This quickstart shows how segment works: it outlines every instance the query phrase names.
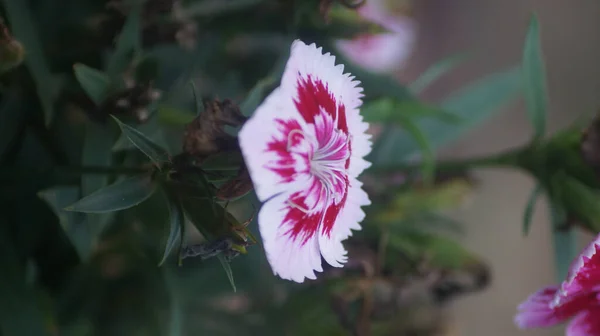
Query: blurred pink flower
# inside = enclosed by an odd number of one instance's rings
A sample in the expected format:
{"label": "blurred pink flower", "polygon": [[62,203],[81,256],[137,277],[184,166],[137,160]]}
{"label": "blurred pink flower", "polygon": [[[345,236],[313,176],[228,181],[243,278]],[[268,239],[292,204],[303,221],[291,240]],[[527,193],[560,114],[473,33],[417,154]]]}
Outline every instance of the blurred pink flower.
{"label": "blurred pink flower", "polygon": [[316,279],[315,271],[322,272],[321,257],[333,267],[342,267],[347,258],[342,241],[352,235],[351,230],[361,230],[360,224],[365,215],[360,206],[370,205],[370,200],[357,179],[358,175],[371,164],[363,159],[371,150],[370,136],[366,134],[368,126],[359,114],[361,104],[362,90],[354,77],[343,73],[344,65],[335,65],[335,57],[327,53],[323,55],[321,48],[297,40],[292,44],[291,52],[280,86],[270,94],[243,127],[239,135],[241,149],[258,197],[264,204],[258,216],[259,227],[268,260],[274,273],[284,279],[303,282],[305,278]]}
{"label": "blurred pink flower", "polygon": [[351,40],[340,40],[336,41],[336,47],[342,53],[352,62],[372,72],[381,73],[392,72],[402,67],[412,51],[416,36],[416,24],[413,19],[408,16],[396,13],[389,7],[394,5],[388,0],[368,0],[364,5],[357,9],[360,15],[364,18],[380,25],[389,31],[385,33],[369,34],[363,34]]}
{"label": "blurred pink flower", "polygon": [[533,294],[518,307],[519,312],[515,318],[516,325],[523,329],[549,327],[563,322],[572,317],[566,332],[566,336],[579,336],[600,335],[600,253],[600,234],[595,239],[572,264],[567,279],[559,286],[552,286],[546,287]]}

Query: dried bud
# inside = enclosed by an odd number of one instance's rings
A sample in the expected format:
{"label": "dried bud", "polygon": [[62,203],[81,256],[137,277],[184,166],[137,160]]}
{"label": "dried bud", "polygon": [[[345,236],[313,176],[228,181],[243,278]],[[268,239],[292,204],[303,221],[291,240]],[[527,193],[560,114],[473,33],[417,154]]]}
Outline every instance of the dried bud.
{"label": "dried bud", "polygon": [[24,59],[25,55],[25,51],[21,43],[13,38],[8,29],[2,20],[0,18],[0,73],[7,71],[21,64]]}
{"label": "dried bud", "polygon": [[204,108],[204,112],[200,113],[186,128],[183,141],[183,153],[197,158],[201,161],[210,155],[225,151],[240,151],[237,138],[226,132],[224,128],[226,125],[235,127],[240,126],[245,122],[247,118],[241,114],[239,107],[231,101],[227,99],[223,101],[205,99],[203,102]]}

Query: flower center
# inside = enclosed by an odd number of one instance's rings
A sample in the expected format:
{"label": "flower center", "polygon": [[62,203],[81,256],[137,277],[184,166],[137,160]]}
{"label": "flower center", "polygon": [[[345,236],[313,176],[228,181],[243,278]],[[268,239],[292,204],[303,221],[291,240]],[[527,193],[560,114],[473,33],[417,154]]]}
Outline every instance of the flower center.
{"label": "flower center", "polygon": [[[315,139],[301,130],[297,129],[290,131],[288,135],[287,151],[294,154],[294,144],[300,138],[306,141],[308,146],[303,154],[307,155],[309,173],[320,182],[325,194],[326,204],[330,204],[332,200],[336,204],[342,201],[346,189],[347,165],[347,161],[350,157],[350,136],[337,129],[333,130],[326,139]],[[317,204],[310,209],[308,209],[289,201],[295,207],[303,212],[308,213],[316,208]]]}

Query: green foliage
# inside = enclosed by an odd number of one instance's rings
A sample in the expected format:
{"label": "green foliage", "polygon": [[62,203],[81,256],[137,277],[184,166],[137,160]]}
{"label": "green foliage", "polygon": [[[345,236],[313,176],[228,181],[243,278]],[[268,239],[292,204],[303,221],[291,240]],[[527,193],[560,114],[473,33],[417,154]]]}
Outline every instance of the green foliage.
{"label": "green foliage", "polygon": [[533,15],[531,20],[524,47],[522,64],[523,78],[524,83],[523,88],[529,118],[534,128],[535,132],[534,136],[536,140],[543,136],[546,128],[547,100],[545,67],[540,39],[540,30],[537,16]]}
{"label": "green foliage", "polygon": [[89,67],[83,64],[77,64],[73,67],[76,78],[88,96],[98,105],[99,105],[105,100],[110,88],[110,77],[109,77],[100,71]]}

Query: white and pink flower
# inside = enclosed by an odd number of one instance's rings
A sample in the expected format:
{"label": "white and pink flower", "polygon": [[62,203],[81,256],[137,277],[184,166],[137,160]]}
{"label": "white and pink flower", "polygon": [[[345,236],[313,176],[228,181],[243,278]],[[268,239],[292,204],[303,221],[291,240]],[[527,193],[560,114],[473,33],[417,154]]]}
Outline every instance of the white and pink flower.
{"label": "white and pink flower", "polygon": [[372,34],[363,34],[351,39],[344,39],[336,41],[336,48],[353,63],[375,73],[386,73],[400,69],[405,63],[413,50],[416,38],[416,24],[412,18],[397,11],[392,6],[408,6],[404,4],[397,4],[395,0],[369,0],[356,10],[363,18],[379,25],[389,31],[388,32]]}
{"label": "white and pink flower", "polygon": [[553,326],[572,318],[566,332],[566,336],[581,336],[600,335],[600,234],[582,253],[572,264],[566,280],[559,286],[552,286],[546,287],[533,294],[518,307],[519,312],[515,318],[515,323],[522,329],[536,328]]}
{"label": "white and pink flower", "polygon": [[365,215],[360,206],[370,205],[370,200],[357,179],[358,175],[371,164],[363,159],[371,150],[370,136],[365,133],[368,127],[359,114],[361,104],[362,90],[354,77],[343,73],[344,65],[335,65],[335,57],[312,44],[307,45],[297,39],[291,46],[291,53],[279,87],[274,90],[257,109],[241,130],[239,136],[240,145],[258,197],[264,203],[258,217],[259,227],[268,260],[274,273],[284,279],[303,282],[305,278],[316,279],[315,271],[322,272],[321,256],[329,264],[335,267],[342,267],[347,258],[342,241],[352,235],[351,230],[361,230],[360,223]]}

